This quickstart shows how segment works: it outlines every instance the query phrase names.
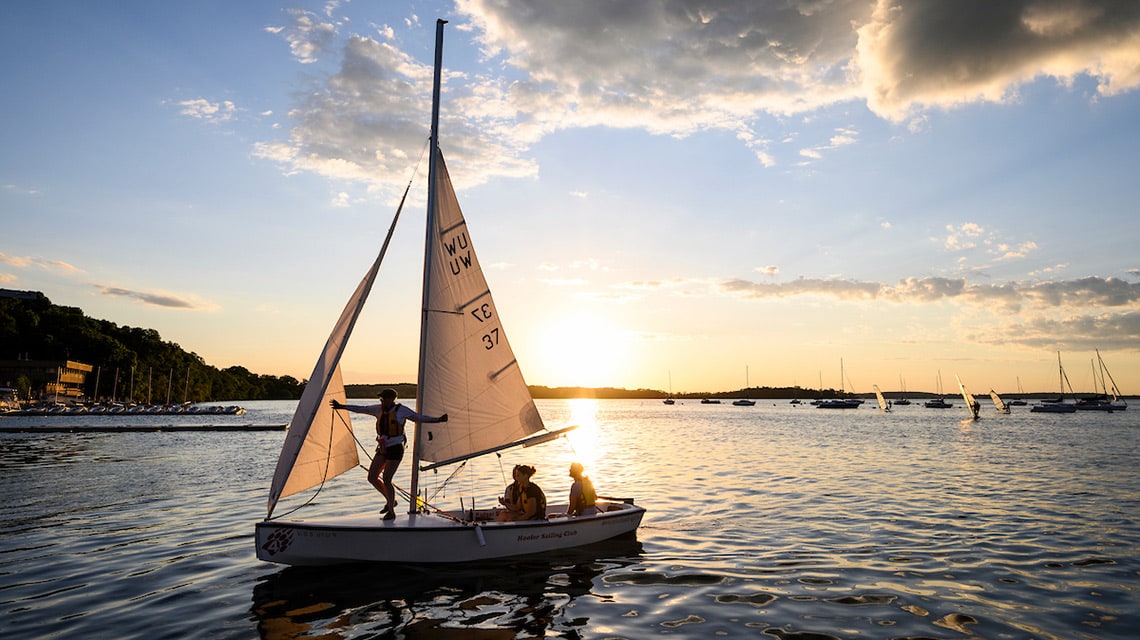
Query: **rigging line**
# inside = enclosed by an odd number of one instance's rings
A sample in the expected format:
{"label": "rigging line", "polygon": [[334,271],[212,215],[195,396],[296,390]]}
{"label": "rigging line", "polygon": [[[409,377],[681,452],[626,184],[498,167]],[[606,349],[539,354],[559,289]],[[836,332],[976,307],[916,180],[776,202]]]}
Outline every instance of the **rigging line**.
{"label": "rigging line", "polygon": [[429,500],[434,500],[447,486],[450,481],[454,479],[457,474],[464,468],[468,461],[465,460],[453,470],[451,474],[445,479],[430,497]]}

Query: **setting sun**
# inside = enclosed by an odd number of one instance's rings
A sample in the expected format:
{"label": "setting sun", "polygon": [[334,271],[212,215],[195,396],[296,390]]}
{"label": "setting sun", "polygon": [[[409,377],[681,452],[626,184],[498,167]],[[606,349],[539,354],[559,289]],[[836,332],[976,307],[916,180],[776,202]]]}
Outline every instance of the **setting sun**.
{"label": "setting sun", "polygon": [[612,325],[604,315],[582,312],[563,318],[540,331],[537,342],[538,360],[536,369],[542,370],[538,378],[557,386],[599,387],[615,385],[627,359],[630,342],[624,331]]}

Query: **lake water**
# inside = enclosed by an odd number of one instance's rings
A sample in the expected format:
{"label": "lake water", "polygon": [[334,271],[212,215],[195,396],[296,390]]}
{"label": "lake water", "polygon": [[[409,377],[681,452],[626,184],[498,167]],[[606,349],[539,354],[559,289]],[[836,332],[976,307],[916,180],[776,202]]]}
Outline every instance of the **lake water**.
{"label": "lake water", "polygon": [[[886,415],[870,407],[835,412],[765,400],[750,408],[687,402],[669,408],[658,401],[539,401],[549,427],[583,424],[573,438],[472,463],[440,490],[447,473],[427,474],[425,485],[439,506],[491,505],[517,462],[539,466],[535,481],[557,500],[569,488],[568,463],[580,459],[602,494],[635,497],[648,511],[637,537],[546,557],[446,568],[363,566],[298,569],[263,563],[253,556],[253,524],[264,517],[268,486],[284,432],[0,434],[0,635],[5,638],[96,637],[135,638],[441,638],[455,640],[530,638],[754,637],[793,640],[844,638],[1136,638],[1140,630],[1140,408],[1111,414],[1031,414],[1025,406],[1001,416],[984,407],[981,421],[964,421],[965,411],[901,407]],[[329,483],[315,501],[317,510],[379,509],[382,503],[359,469]],[[250,402],[244,416],[210,418],[213,424],[284,424],[292,414],[291,402]],[[308,495],[282,501],[278,515],[307,499]],[[372,426],[365,419],[354,424],[366,443]],[[56,424],[66,418],[0,418]],[[407,487],[407,460],[397,482]],[[154,424],[182,422],[167,416]]]}

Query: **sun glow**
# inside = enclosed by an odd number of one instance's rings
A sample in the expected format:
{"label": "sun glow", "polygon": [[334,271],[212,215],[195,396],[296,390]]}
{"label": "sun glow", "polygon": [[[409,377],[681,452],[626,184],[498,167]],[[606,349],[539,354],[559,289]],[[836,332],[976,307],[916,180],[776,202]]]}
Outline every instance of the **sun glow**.
{"label": "sun glow", "polygon": [[629,345],[623,331],[612,324],[602,315],[582,312],[568,317],[564,317],[549,325],[538,335],[537,346],[540,354],[541,384],[552,386],[572,386],[593,387],[614,386],[626,368]]}
{"label": "sun glow", "polygon": [[591,399],[574,399],[568,401],[570,409],[569,425],[577,425],[577,429],[570,432],[566,436],[574,455],[575,460],[586,466],[588,470],[598,458],[598,432],[597,417],[598,401]]}

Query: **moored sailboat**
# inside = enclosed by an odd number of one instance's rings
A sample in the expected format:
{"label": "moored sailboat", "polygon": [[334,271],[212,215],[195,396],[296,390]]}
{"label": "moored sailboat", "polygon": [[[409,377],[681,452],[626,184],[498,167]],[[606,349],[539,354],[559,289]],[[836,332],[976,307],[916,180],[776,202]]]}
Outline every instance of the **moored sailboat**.
{"label": "moored sailboat", "polygon": [[937,378],[937,387],[938,397],[928,400],[924,403],[924,407],[929,408],[944,409],[953,407],[953,404],[946,401],[943,394],[943,389],[941,375],[939,370]]}
{"label": "moored sailboat", "polygon": [[[742,398],[733,401],[732,404],[735,406],[755,406],[756,402],[755,400],[748,398]],[[748,371],[748,367],[746,367],[746,385],[745,389],[746,393],[750,388],[749,375]]]}
{"label": "moored sailboat", "polygon": [[505,335],[438,146],[438,119],[444,20],[437,21],[429,165],[427,221],[416,412],[426,415],[450,414],[447,422],[420,425],[413,434],[408,512],[386,521],[373,509],[368,514],[309,518],[273,518],[279,499],[315,487],[357,466],[360,458],[346,412],[330,407],[330,399],[343,403],[345,395],[339,364],[347,342],[374,283],[399,216],[399,209],[377,258],[347,303],[320,355],[291,422],[270,487],[267,517],[256,525],[256,551],[259,559],[289,565],[320,565],[356,562],[450,563],[525,555],[584,545],[636,532],[646,510],[629,500],[598,498],[596,515],[562,516],[515,522],[496,522],[495,510],[440,510],[428,504],[418,494],[419,473],[516,446],[544,443],[570,430],[546,431]]}
{"label": "moored sailboat", "polygon": [[[1060,352],[1057,355],[1060,384],[1060,396],[1055,400],[1044,400],[1039,404],[1033,405],[1030,409],[1031,412],[1051,413],[1073,413],[1077,410],[1075,404],[1064,402],[1064,392],[1066,384],[1068,381],[1062,364]],[[1069,387],[1071,393],[1071,384]]]}

